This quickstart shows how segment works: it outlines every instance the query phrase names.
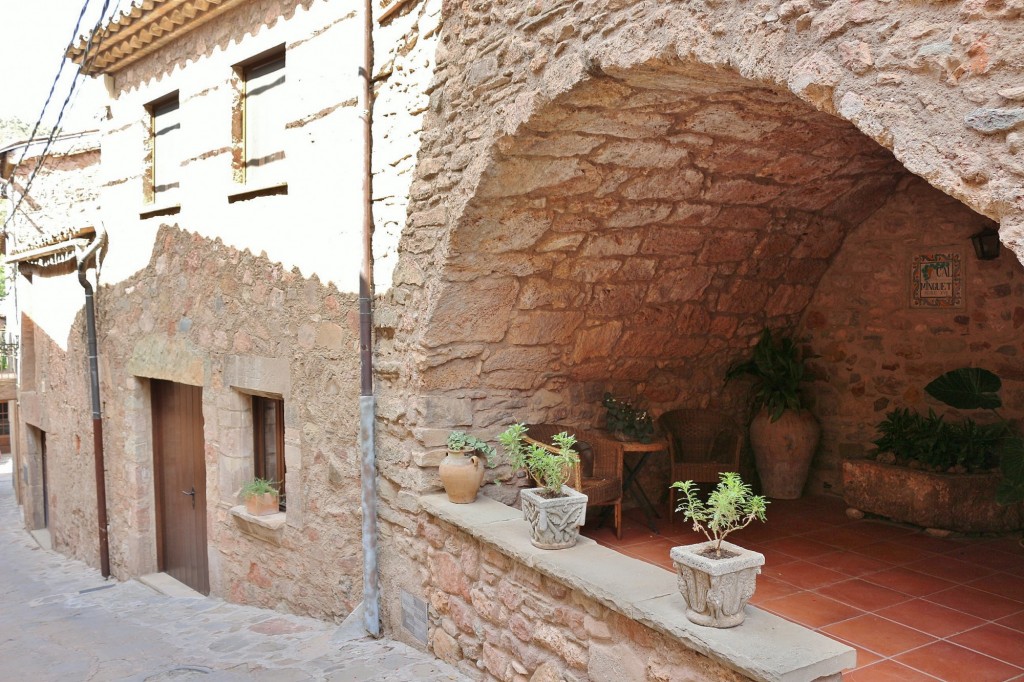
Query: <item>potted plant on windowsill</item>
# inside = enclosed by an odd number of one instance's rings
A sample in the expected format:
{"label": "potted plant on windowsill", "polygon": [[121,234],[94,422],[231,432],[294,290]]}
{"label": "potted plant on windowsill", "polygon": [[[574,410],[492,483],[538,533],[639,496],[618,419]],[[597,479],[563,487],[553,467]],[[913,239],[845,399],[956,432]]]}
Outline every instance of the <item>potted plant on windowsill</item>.
{"label": "potted plant on windowsill", "polygon": [[[462,431],[452,431],[447,440],[447,455],[439,466],[438,471],[449,500],[454,503],[464,504],[474,502],[485,475],[485,467],[493,466],[495,449],[485,442]],[[477,455],[483,455],[483,459]]]}
{"label": "potted plant on windowsill", "polygon": [[697,487],[693,481],[677,482],[670,487],[679,489],[684,495],[676,511],[683,511],[686,519],[693,522],[693,529],[706,535],[707,542],[675,547],[669,551],[676,568],[679,588],[686,604],[686,616],[690,621],[700,625],[721,628],[735,627],[744,621],[744,606],[755,591],[757,575],[765,560],[763,555],[724,541],[725,537],[757,520],[764,521],[767,502],[764,497],[753,495],[750,486],[736,473],[721,473],[721,479],[704,504],[697,496]]}
{"label": "potted plant on windowsill", "polygon": [[261,516],[275,513],[279,511],[280,502],[278,489],[274,486],[274,482],[260,478],[254,478],[243,486],[241,494],[248,513],[255,516]]}
{"label": "potted plant on windowsill", "polygon": [[752,391],[752,407],[756,411],[750,425],[750,441],[764,494],[770,498],[795,499],[800,498],[820,436],[820,426],[813,415],[805,408],[800,390],[805,369],[796,344],[791,338],[781,338],[776,344],[769,329],[765,328],[749,360],[735,364],[727,372],[726,381],[744,375],[754,376],[755,382]]}
{"label": "potted plant on windowsill", "polygon": [[566,485],[574,473],[578,473],[579,457],[573,447],[576,441],[575,437],[564,432],[552,436],[554,446],[534,441],[526,436],[527,425],[519,423],[511,426],[498,437],[509,456],[513,467],[526,469],[529,474],[541,487],[522,490],[520,499],[524,518],[531,524],[531,543],[540,549],[561,549],[574,546],[577,542],[580,526],[584,524],[588,497]]}

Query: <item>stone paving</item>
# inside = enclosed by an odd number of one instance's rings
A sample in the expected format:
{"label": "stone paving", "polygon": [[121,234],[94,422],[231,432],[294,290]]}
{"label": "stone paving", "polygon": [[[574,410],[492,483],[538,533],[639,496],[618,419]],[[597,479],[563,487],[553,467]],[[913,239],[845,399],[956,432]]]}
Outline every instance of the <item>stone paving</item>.
{"label": "stone paving", "polygon": [[9,462],[0,462],[0,678],[38,681],[123,680],[154,682],[168,680],[272,680],[279,682],[312,680],[444,682],[469,679],[431,656],[394,641],[371,639],[357,626],[342,626],[258,608],[230,604],[216,598],[167,597],[136,581],[104,581],[97,570],[41,548],[22,526],[12,487]]}

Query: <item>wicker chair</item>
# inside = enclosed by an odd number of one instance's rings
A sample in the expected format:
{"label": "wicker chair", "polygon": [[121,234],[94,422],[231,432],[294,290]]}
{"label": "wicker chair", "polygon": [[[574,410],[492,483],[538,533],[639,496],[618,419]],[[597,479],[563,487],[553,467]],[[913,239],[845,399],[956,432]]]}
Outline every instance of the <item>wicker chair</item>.
{"label": "wicker chair", "polygon": [[610,506],[614,507],[614,525],[616,537],[621,539],[621,523],[623,468],[623,449],[620,443],[592,431],[559,424],[536,424],[528,426],[527,437],[545,444],[552,444],[551,437],[564,431],[576,437],[581,466],[574,467],[569,479],[569,485],[588,496],[588,507],[599,507]]}
{"label": "wicker chair", "polygon": [[[671,467],[671,481],[692,480],[696,482],[718,482],[721,472],[739,471],[743,434],[731,417],[723,413],[710,410],[694,409],[678,409],[663,413],[657,421],[668,438]],[[676,506],[676,489],[669,489],[669,519],[673,518]]]}

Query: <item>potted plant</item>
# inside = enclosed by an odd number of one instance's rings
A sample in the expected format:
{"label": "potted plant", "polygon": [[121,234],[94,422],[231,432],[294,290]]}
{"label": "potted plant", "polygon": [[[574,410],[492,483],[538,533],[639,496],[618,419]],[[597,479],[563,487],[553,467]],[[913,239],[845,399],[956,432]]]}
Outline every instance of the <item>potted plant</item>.
{"label": "potted plant", "polygon": [[279,492],[272,481],[260,478],[255,478],[242,486],[241,495],[245,503],[247,512],[252,515],[259,516],[275,513],[279,511]]}
{"label": "potted plant", "polygon": [[626,440],[644,443],[651,443],[654,433],[653,420],[649,412],[635,408],[630,402],[616,398],[610,393],[604,393],[603,404],[607,411],[606,416],[606,429],[621,440]]}
{"label": "potted plant", "polygon": [[929,409],[927,416],[906,408],[894,408],[877,427],[880,437],[873,442],[879,450],[870,458],[843,461],[843,496],[850,508],[929,528],[967,532],[1006,532],[1024,527],[1024,439],[999,413],[1001,380],[993,372],[980,368],[960,368],[941,375],[924,388],[928,394],[946,405],[960,410],[987,409],[994,418],[990,423],[979,423],[970,417],[952,420]]}
{"label": "potted plant", "polygon": [[750,425],[750,439],[763,491],[767,497],[782,499],[798,499],[801,495],[820,436],[820,426],[809,410],[805,409],[800,391],[805,369],[796,344],[791,338],[774,339],[767,327],[754,347],[751,359],[733,365],[727,372],[726,381],[742,375],[750,375],[756,379],[752,392],[752,407],[756,411]]}
{"label": "potted plant", "polygon": [[757,520],[764,521],[767,502],[764,497],[752,494],[751,487],[743,482],[738,473],[721,473],[720,481],[704,503],[697,496],[697,486],[693,481],[675,482],[671,487],[681,490],[684,496],[678,507],[688,521],[692,521],[694,530],[702,533],[709,539],[705,542],[671,548],[670,554],[677,572],[678,584],[686,605],[686,617],[696,624],[720,628],[731,628],[744,621],[744,606],[755,591],[756,577],[765,561],[763,555],[724,541],[725,537]]}
{"label": "potted plant", "polygon": [[[485,474],[485,466],[493,466],[494,448],[483,441],[462,431],[452,431],[447,440],[447,455],[439,466],[438,471],[449,500],[454,503],[471,503],[475,500]],[[483,459],[477,455],[483,455]]]}
{"label": "potted plant", "polygon": [[562,549],[576,545],[580,526],[584,524],[588,497],[566,485],[573,472],[578,471],[579,457],[573,447],[576,441],[575,437],[564,432],[552,436],[553,445],[533,441],[526,436],[527,426],[520,423],[511,426],[498,437],[509,456],[513,467],[526,469],[529,474],[541,487],[522,490],[520,499],[524,518],[531,524],[531,541],[534,546],[544,549]]}

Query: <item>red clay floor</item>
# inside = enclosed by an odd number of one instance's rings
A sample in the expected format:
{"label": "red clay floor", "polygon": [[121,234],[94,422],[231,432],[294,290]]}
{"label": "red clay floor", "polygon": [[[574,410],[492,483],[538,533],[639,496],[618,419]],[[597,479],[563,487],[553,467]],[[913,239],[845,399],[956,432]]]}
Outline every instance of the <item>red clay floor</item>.
{"label": "red clay floor", "polygon": [[[1011,680],[1024,682],[1024,551],[1019,536],[934,538],[913,527],[874,519],[848,520],[842,499],[824,496],[791,501],[770,501],[767,524],[757,522],[729,539],[766,555],[752,604],[853,646],[857,651],[857,668],[843,675],[848,682],[907,680],[991,682]],[[624,512],[622,540],[617,540],[611,528],[583,528],[583,534],[625,554],[671,570],[670,547],[701,541],[677,513],[673,523],[658,518],[659,533],[651,532],[636,509]]]}

